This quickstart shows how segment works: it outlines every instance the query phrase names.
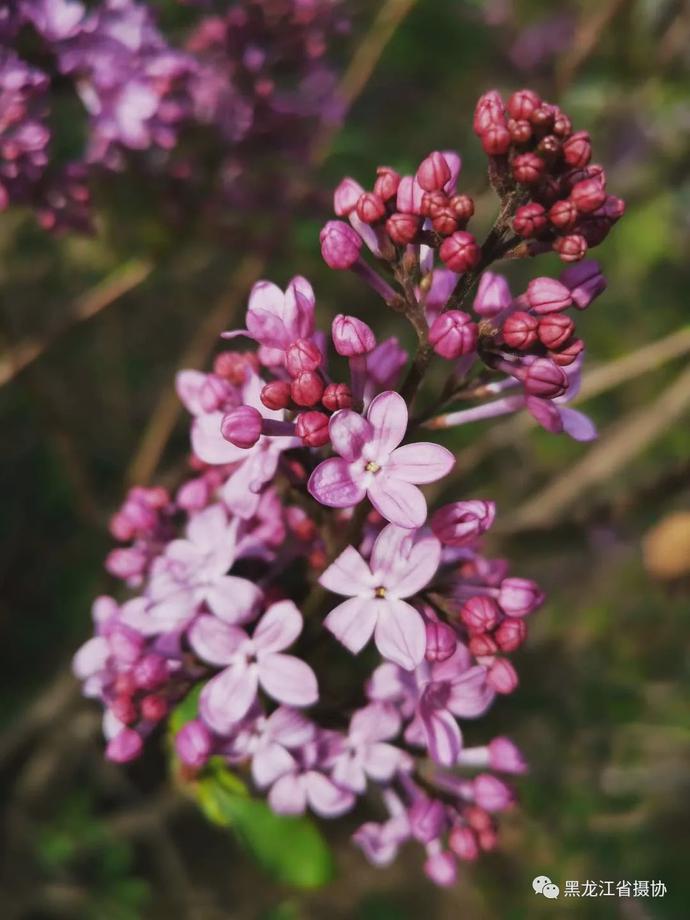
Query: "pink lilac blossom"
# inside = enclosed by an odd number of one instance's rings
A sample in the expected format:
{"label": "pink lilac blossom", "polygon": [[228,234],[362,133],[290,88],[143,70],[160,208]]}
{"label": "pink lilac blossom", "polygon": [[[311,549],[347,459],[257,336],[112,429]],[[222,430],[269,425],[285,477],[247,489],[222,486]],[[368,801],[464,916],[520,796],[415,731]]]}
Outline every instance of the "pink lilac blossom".
{"label": "pink lilac blossom", "polygon": [[[466,744],[467,726],[520,685],[513,655],[527,639],[529,619],[545,601],[537,582],[511,573],[508,560],[487,558],[482,543],[497,514],[492,500],[450,500],[429,510],[420,486],[444,480],[454,467],[453,453],[419,434],[526,410],[548,431],[586,440],[597,434],[589,418],[566,405],[578,392],[584,348],[568,310],[585,310],[606,287],[600,267],[589,259],[567,268],[558,279],[537,275],[517,297],[492,262],[537,252],[511,233],[509,205],[520,208],[520,184],[508,170],[499,186],[505,212],[486,243],[472,243],[467,228],[474,206],[459,189],[460,156],[435,150],[407,177],[380,166],[370,191],[348,178],[336,190],[334,206],[343,239],[359,239],[354,260],[335,258],[332,240],[325,247],[326,262],[339,270],[349,269],[416,331],[419,347],[411,357],[394,336],[378,343],[375,315],[336,314],[329,331],[318,328],[315,292],[299,274],[284,289],[262,280],[251,291],[244,327],[222,334],[232,345],[217,356],[210,373],[186,369],[177,375],[178,394],[190,414],[190,473],[173,494],[162,488],[134,488],[110,523],[119,547],[108,555],[107,569],[124,583],[126,599],[99,598],[94,605],[94,634],[75,655],[74,668],[87,696],[102,701],[107,756],[120,764],[135,759],[178,702],[198,696],[193,717],[175,734],[174,747],[187,778],[204,773],[210,760],[242,776],[276,813],[335,818],[362,802],[377,803],[352,838],[374,865],[388,865],[407,840],[422,847],[424,873],[438,886],[454,884],[459,865],[497,847],[497,814],[514,806],[515,791],[494,773],[520,775],[527,767],[518,746],[505,736]],[[494,91],[481,99],[474,121],[490,159],[511,152],[511,119],[533,117],[536,130],[548,123],[562,137],[573,137],[563,114],[525,89],[504,102]],[[601,186],[575,193],[581,209],[601,197]],[[431,364],[448,378],[430,393],[425,373]],[[444,241],[456,240],[444,268]],[[236,349],[238,340],[249,338],[252,351]]]}

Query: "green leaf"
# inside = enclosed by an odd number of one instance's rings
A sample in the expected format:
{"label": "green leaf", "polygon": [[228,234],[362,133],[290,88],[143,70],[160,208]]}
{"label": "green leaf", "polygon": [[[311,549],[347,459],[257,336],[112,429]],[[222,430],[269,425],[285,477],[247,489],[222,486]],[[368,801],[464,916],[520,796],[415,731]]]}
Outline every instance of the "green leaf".
{"label": "green leaf", "polygon": [[228,771],[216,769],[213,775],[200,780],[197,786],[197,794],[201,807],[210,820],[222,826],[231,827],[256,860],[278,881],[301,888],[313,888],[324,884],[333,878],[334,870],[332,855],[326,842],[312,821],[305,817],[287,817],[276,815],[265,802],[247,795],[240,780]]}
{"label": "green leaf", "polygon": [[198,707],[199,697],[206,683],[201,683],[193,688],[183,700],[175,707],[170,716],[169,721],[169,728],[171,737],[174,737],[186,723],[197,717],[198,713]]}

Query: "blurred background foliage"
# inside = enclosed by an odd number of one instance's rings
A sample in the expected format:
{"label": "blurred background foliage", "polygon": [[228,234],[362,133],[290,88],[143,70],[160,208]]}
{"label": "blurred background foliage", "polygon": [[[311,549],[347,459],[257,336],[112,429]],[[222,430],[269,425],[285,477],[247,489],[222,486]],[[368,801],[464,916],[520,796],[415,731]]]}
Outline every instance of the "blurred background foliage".
{"label": "blurred background foliage", "polygon": [[[396,27],[320,166],[304,170],[314,192],[302,197],[275,240],[273,213],[249,214],[246,228],[262,258],[247,266],[239,237],[170,219],[161,190],[131,171],[97,187],[98,233],[91,239],[43,235],[28,214],[12,211],[0,218],[0,406],[3,482],[0,624],[3,683],[0,767],[6,800],[2,917],[116,920],[143,917],[406,920],[428,917],[508,918],[555,917],[686,918],[690,897],[686,866],[690,845],[690,737],[688,659],[690,556],[690,380],[687,370],[690,215],[690,6],[682,0],[586,0],[578,3],[436,0],[385,3],[350,3],[354,32],[339,50],[344,66],[361,47],[382,5],[397,11]],[[591,132],[612,192],[627,199],[628,214],[596,254],[609,278],[609,290],[579,322],[589,348],[584,404],[602,432],[594,447],[539,433],[521,420],[469,427],[448,440],[460,457],[456,497],[497,497],[503,527],[490,548],[513,557],[516,571],[539,578],[551,595],[518,659],[522,689],[496,707],[476,738],[506,732],[523,748],[533,769],[520,785],[521,805],[504,824],[500,851],[465,869],[456,889],[432,890],[409,852],[387,871],[372,870],[346,841],[355,819],[327,832],[335,850],[336,880],[307,895],[268,879],[225,829],[214,827],[164,783],[164,742],[130,770],[103,763],[95,707],[78,700],[66,670],[72,651],[88,632],[90,599],[111,586],[100,565],[109,545],[107,522],[133,478],[173,482],[186,453],[186,426],[176,418],[169,390],[174,369],[187,363],[207,364],[219,330],[241,316],[254,269],[283,285],[297,271],[311,278],[324,316],[372,305],[368,319],[378,331],[391,329],[391,319],[355,278],[328,271],[319,258],[316,234],[330,211],[329,192],[344,172],[368,184],[379,162],[409,171],[432,148],[457,147],[464,157],[461,189],[476,196],[480,226],[494,214],[479,144],[471,132],[471,112],[479,92],[495,85],[505,91],[530,84]],[[557,881],[661,879],[669,888],[665,898],[542,899],[532,894],[531,879],[542,872]],[[186,14],[171,0],[158,0],[163,20],[174,30]],[[511,264],[508,273],[517,287],[536,269],[534,264]],[[539,262],[539,274],[559,267],[548,256]]]}

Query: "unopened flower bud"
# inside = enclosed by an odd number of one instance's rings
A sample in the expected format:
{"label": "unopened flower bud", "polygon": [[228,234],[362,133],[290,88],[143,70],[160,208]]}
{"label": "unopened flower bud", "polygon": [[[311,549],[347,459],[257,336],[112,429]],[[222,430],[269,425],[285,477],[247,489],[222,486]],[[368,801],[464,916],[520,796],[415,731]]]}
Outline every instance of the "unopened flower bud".
{"label": "unopened flower bud", "polygon": [[322,355],[320,350],[315,343],[307,339],[302,338],[297,340],[290,345],[286,351],[286,365],[288,372],[292,377],[296,377],[305,372],[317,370],[321,364],[322,360]]}
{"label": "unopened flower bud", "polygon": [[450,310],[440,314],[433,322],[429,331],[429,341],[436,353],[449,360],[454,360],[475,350],[477,342],[478,332],[476,324],[466,312],[455,310]]}
{"label": "unopened flower bud", "polygon": [[440,236],[449,236],[458,229],[458,222],[453,211],[448,207],[434,217],[432,221],[432,227]]}
{"label": "unopened flower bud", "polygon": [[476,776],[473,782],[474,797],[477,804],[490,813],[502,811],[509,807],[514,801],[513,793],[506,783],[490,774],[483,773]]}
{"label": "unopened flower bud", "polygon": [[135,665],[133,671],[134,680],[138,689],[147,690],[153,690],[161,686],[167,680],[169,671],[166,659],[155,653],[149,653],[142,657]]}
{"label": "unopened flower bud", "polygon": [[377,178],[374,185],[374,193],[380,197],[383,201],[388,201],[396,195],[401,178],[399,174],[394,170],[388,167],[377,167]]}
{"label": "unopened flower bud", "polygon": [[517,209],[513,221],[513,228],[518,235],[524,238],[529,238],[538,236],[546,229],[547,221],[545,209],[543,205],[537,202],[530,202]]}
{"label": "unopened flower bud", "polygon": [[477,595],[468,599],[463,605],[460,611],[461,620],[470,632],[477,634],[489,632],[497,626],[501,618],[501,612],[497,603],[491,597],[484,595]]}
{"label": "unopened flower bud", "polygon": [[368,325],[356,317],[342,314],[337,314],[333,321],[331,331],[334,346],[338,354],[345,357],[351,357],[368,354],[376,347],[376,339],[374,333]]}
{"label": "unopened flower bud", "polygon": [[143,747],[143,742],[140,734],[132,729],[125,728],[110,740],[106,748],[105,755],[108,760],[117,763],[125,763],[135,759],[140,755]]}
{"label": "unopened flower bud", "polygon": [[135,578],[143,574],[146,568],[147,562],[146,554],[141,550],[134,547],[127,547],[125,548],[117,548],[110,551],[105,560],[105,567],[108,572],[115,577],[125,579]]}
{"label": "unopened flower bud", "polygon": [[451,852],[443,850],[429,853],[423,865],[423,870],[428,879],[438,886],[446,888],[452,887],[456,883],[457,875],[457,868],[455,858]]}
{"label": "unopened flower bud", "polygon": [[434,151],[422,161],[417,171],[416,176],[417,181],[423,190],[430,192],[437,190],[441,190],[451,177],[451,171],[444,155],[439,151]]}
{"label": "unopened flower bud", "polygon": [[566,114],[561,111],[559,111],[555,116],[552,130],[555,135],[562,139],[569,137],[572,132],[572,121]]}
{"label": "unopened flower bud", "polygon": [[493,829],[494,822],[488,812],[477,804],[472,804],[463,809],[462,815],[467,823],[475,832],[479,833]]}
{"label": "unopened flower bud", "polygon": [[570,291],[565,285],[554,279],[547,277],[538,277],[529,282],[526,292],[526,298],[531,308],[538,314],[544,314],[561,311],[568,308],[573,303]]}
{"label": "unopened flower bud", "polygon": [[178,507],[188,512],[199,511],[206,507],[209,501],[210,495],[210,489],[205,477],[196,477],[182,484],[175,496],[175,500]]}
{"label": "unopened flower bud", "polygon": [[564,346],[558,351],[553,351],[549,353],[549,357],[557,364],[561,367],[567,367],[574,363],[584,349],[584,342],[580,339],[573,339]]}
{"label": "unopened flower bud", "polygon": [[479,848],[476,834],[470,827],[457,825],[450,831],[448,843],[451,849],[456,855],[460,859],[464,861],[473,861],[477,859],[479,854]]}
{"label": "unopened flower bud", "polygon": [[421,213],[425,216],[433,218],[443,213],[449,206],[449,198],[444,192],[438,190],[430,192],[425,192],[421,202]]}
{"label": "unopened flower bud", "polygon": [[326,386],[322,398],[322,403],[326,409],[332,412],[342,409],[351,408],[353,400],[350,387],[344,383],[331,383]]}
{"label": "unopened flower bud", "polygon": [[571,318],[563,314],[554,313],[544,316],[539,320],[538,331],[539,340],[549,349],[557,350],[565,344],[571,337],[575,330],[575,324]]}
{"label": "unopened flower bud", "polygon": [[449,205],[459,222],[464,223],[470,220],[474,214],[475,208],[473,200],[469,195],[463,194],[453,195],[449,202]]}
{"label": "unopened flower bud", "polygon": [[531,123],[527,120],[523,119],[517,120],[512,118],[508,121],[507,126],[511,139],[514,144],[522,145],[527,143],[531,138],[533,133]]}
{"label": "unopened flower bud", "polygon": [[143,720],[155,723],[160,721],[167,715],[169,708],[167,701],[163,696],[156,694],[149,694],[141,699],[141,713]]}
{"label": "unopened flower bud", "polygon": [[512,296],[507,282],[504,276],[486,270],[481,276],[472,309],[479,315],[486,318],[492,318],[508,307],[512,301]]}
{"label": "unopened flower bud", "polygon": [[513,93],[510,97],[507,105],[508,111],[512,118],[517,119],[524,119],[528,120],[532,114],[541,104],[541,99],[536,93],[528,89],[523,89]]}
{"label": "unopened flower bud", "polygon": [[307,407],[315,405],[320,401],[325,388],[323,380],[318,372],[309,371],[301,374],[293,380],[290,390],[292,400],[296,405]]}
{"label": "unopened flower bud", "polygon": [[528,615],[538,608],[544,601],[545,595],[534,580],[516,577],[507,577],[501,582],[498,600],[500,606],[508,616],[521,617]]}
{"label": "unopened flower bud", "polygon": [[530,121],[534,126],[544,130],[548,130],[554,125],[554,112],[552,107],[543,103],[532,111],[528,117]]}
{"label": "unopened flower bud", "polygon": [[214,359],[213,370],[216,375],[226,379],[231,383],[237,386],[241,386],[246,381],[247,375],[250,371],[258,371],[259,367],[257,356],[251,352],[224,351],[218,354]]}
{"label": "unopened flower bud", "polygon": [[513,652],[522,645],[525,640],[527,633],[526,623],[523,619],[512,617],[508,617],[503,620],[495,631],[493,635],[500,651],[507,653]]}
{"label": "unopened flower bud", "polygon": [[612,222],[615,222],[621,218],[625,211],[625,201],[617,196],[607,195],[602,208],[605,217]]}
{"label": "unopened flower bud", "polygon": [[306,446],[317,448],[323,446],[329,442],[329,419],[327,415],[321,412],[316,411],[302,412],[296,419],[295,434],[301,438]]}
{"label": "unopened flower bud", "polygon": [[487,682],[497,693],[504,694],[511,694],[517,687],[519,682],[517,674],[511,662],[504,658],[497,658],[490,666],[487,673]]}
{"label": "unopened flower bud", "polygon": [[364,192],[359,199],[356,208],[357,214],[364,223],[369,224],[373,224],[380,220],[385,216],[386,212],[385,204],[382,198],[371,192]]}
{"label": "unopened flower bud", "polygon": [[586,255],[588,247],[587,240],[580,234],[570,234],[570,235],[558,237],[555,241],[553,245],[554,250],[559,254],[562,261],[567,262],[575,262],[581,260]]}
{"label": "unopened flower bud", "polygon": [[473,130],[478,136],[482,136],[490,126],[497,124],[505,124],[505,110],[503,101],[500,93],[496,90],[491,90],[480,97],[476,105],[473,121]]}
{"label": "unopened flower bud", "polygon": [[511,144],[511,136],[506,126],[501,124],[492,124],[482,134],[480,139],[483,148],[486,153],[491,156],[499,156],[507,153]]}
{"label": "unopened flower bud", "polygon": [[334,210],[337,216],[342,217],[348,216],[355,208],[360,197],[364,192],[362,186],[352,178],[346,177],[340,183],[335,190],[334,195]]}
{"label": "unopened flower bud", "polygon": [[563,159],[570,167],[580,169],[586,166],[589,162],[591,158],[592,150],[590,135],[587,131],[578,131],[571,135],[564,143],[562,149]]}
{"label": "unopened flower bud", "polygon": [[439,251],[439,255],[446,266],[453,271],[461,273],[474,267],[480,262],[481,252],[474,236],[466,231],[456,231],[441,244]]}
{"label": "unopened flower bud", "polygon": [[420,229],[421,221],[419,217],[413,214],[399,212],[391,215],[386,222],[386,231],[391,240],[397,245],[404,246],[414,241]]}
{"label": "unopened flower bud", "polygon": [[289,407],[291,396],[290,385],[289,381],[277,380],[268,383],[262,388],[260,396],[262,402],[269,410],[278,411]]}
{"label": "unopened flower bud", "polygon": [[523,184],[529,185],[533,185],[539,181],[544,173],[545,169],[545,164],[543,159],[535,153],[528,152],[515,157],[512,162],[512,172],[515,180]]}
{"label": "unopened flower bud", "polygon": [[581,181],[575,184],[571,191],[570,198],[574,203],[579,213],[586,214],[593,212],[605,202],[607,195],[604,187],[597,178],[589,178]]}
{"label": "unopened flower bud", "polygon": [[476,500],[454,502],[442,507],[435,512],[430,521],[431,528],[436,537],[445,545],[459,547],[471,545],[474,541],[492,526],[495,516],[495,502]]}
{"label": "unopened flower bud", "polygon": [[425,625],[426,627],[426,646],[425,657],[428,662],[440,662],[446,660],[452,656],[457,647],[457,637],[455,632],[451,626],[442,622],[434,620],[427,620]]}
{"label": "unopened flower bud", "polygon": [[598,263],[592,260],[587,260],[574,265],[564,270],[559,277],[560,282],[569,288],[575,306],[583,310],[590,305],[592,301],[604,291],[607,283]]}
{"label": "unopened flower bud", "polygon": [[420,796],[414,802],[408,812],[411,833],[420,843],[427,843],[438,838],[445,828],[446,820],[445,808],[441,801],[424,796]]}
{"label": "unopened flower bud", "polygon": [[568,378],[559,366],[547,358],[538,358],[527,367],[524,374],[523,382],[526,394],[532,395],[547,399],[552,399],[563,395],[568,387]]}
{"label": "unopened flower bud", "polygon": [[537,341],[537,331],[539,322],[535,316],[524,311],[517,311],[507,316],[503,324],[502,331],[502,337],[508,347],[519,350],[527,350]]}
{"label": "unopened flower bud", "polygon": [[550,134],[543,137],[539,142],[536,148],[536,152],[548,162],[551,163],[558,157],[561,149],[561,142],[554,134]]}
{"label": "unopened flower bud", "polygon": [[470,636],[468,644],[469,651],[478,659],[480,659],[494,656],[498,650],[498,646],[491,636],[479,633]]}
{"label": "unopened flower bud", "polygon": [[200,720],[196,719],[186,723],[175,736],[174,743],[175,749],[180,760],[187,766],[194,769],[199,769],[206,763],[211,752],[212,740],[210,732]]}
{"label": "unopened flower bud", "polygon": [[553,204],[548,212],[548,219],[552,225],[561,231],[568,231],[574,226],[578,218],[578,209],[572,199],[561,199]]}
{"label": "unopened flower bud", "polygon": [[520,751],[517,747],[510,739],[503,737],[496,737],[488,744],[489,756],[489,763],[492,769],[505,773],[520,774],[527,772],[527,765],[524,760]]}
{"label": "unopened flower bud", "polygon": [[358,259],[362,244],[362,240],[352,227],[341,221],[328,221],[320,232],[321,251],[324,260],[330,268],[340,270],[349,269]]}
{"label": "unopened flower bud", "polygon": [[223,438],[239,448],[249,449],[258,442],[262,429],[262,417],[258,410],[250,406],[243,405],[232,410],[221,421],[221,433]]}

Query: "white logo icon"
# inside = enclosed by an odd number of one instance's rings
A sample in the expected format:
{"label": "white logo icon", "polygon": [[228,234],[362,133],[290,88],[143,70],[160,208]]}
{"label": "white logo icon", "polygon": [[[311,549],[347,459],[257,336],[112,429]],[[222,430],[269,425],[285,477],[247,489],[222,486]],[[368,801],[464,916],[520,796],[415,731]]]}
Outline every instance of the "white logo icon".
{"label": "white logo icon", "polygon": [[551,879],[547,876],[541,875],[533,878],[532,886],[535,893],[540,894],[549,899],[555,899],[559,897],[560,891],[559,886],[551,882]]}

